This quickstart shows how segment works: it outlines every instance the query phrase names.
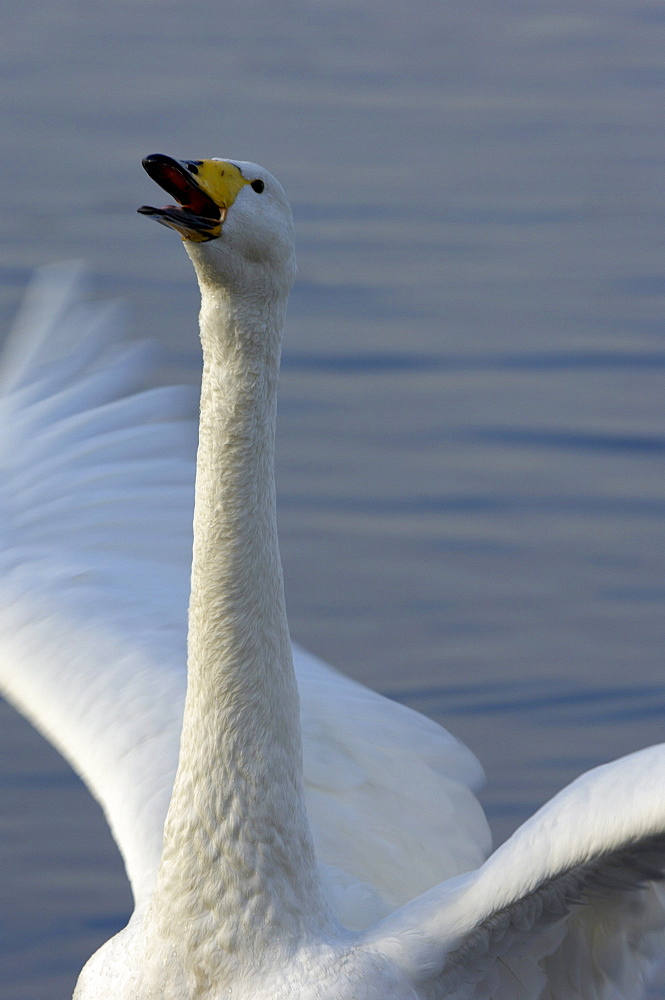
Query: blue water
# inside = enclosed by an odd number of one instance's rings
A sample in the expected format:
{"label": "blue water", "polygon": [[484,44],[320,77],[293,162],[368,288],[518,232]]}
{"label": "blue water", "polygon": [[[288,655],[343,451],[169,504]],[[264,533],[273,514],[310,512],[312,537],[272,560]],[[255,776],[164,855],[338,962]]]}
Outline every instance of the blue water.
{"label": "blue water", "polygon": [[[280,530],[293,636],[340,668],[443,722],[477,751],[489,773],[484,799],[498,841],[580,770],[664,737],[665,713],[663,666],[665,535],[663,372],[665,365],[665,143],[663,136],[665,12],[658,1],[566,4],[469,0],[463,4],[369,0],[361,4],[251,0],[235,6],[202,0],[56,0],[48,5],[6,0],[0,42],[3,234],[0,244],[0,318],[8,319],[35,264],[75,256],[89,260],[97,293],[129,300],[136,332],[160,335],[166,358],[155,378],[197,380],[196,287],[178,240],[134,213],[154,192],[139,166],[142,155],[159,150],[178,156],[227,155],[263,162],[281,177],[294,205],[301,275],[293,295],[285,346],[279,425]],[[8,1000],[65,1000],[86,956],[126,918],[130,895],[102,816],[74,775],[27,724],[3,705],[0,732],[0,829],[2,833],[0,995]]]}

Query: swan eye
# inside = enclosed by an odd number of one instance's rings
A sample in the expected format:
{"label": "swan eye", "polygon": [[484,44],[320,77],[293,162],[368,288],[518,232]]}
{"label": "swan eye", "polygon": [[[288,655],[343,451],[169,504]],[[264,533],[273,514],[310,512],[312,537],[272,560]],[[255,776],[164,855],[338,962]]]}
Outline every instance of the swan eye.
{"label": "swan eye", "polygon": [[264,191],[265,187],[264,181],[261,179],[256,179],[251,182],[251,186],[253,190],[257,193],[261,193]]}

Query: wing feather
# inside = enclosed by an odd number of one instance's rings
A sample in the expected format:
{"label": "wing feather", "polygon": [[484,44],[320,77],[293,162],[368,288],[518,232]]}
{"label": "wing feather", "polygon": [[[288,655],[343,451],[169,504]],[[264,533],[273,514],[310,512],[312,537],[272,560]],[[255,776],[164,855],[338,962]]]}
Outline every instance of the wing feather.
{"label": "wing feather", "polygon": [[371,933],[370,944],[391,955],[432,998],[512,1000],[607,1000],[639,996],[665,956],[665,909],[661,883],[665,869],[665,795],[662,790],[662,776],[665,771],[665,744],[644,750],[582,775],[524,824],[479,870],[437,888],[402,908]]}

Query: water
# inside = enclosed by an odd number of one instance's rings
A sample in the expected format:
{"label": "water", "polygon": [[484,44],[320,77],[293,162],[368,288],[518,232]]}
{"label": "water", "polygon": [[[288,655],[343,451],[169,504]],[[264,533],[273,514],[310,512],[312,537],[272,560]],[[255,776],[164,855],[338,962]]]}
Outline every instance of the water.
{"label": "water", "polygon": [[[278,467],[282,548],[293,636],[347,672],[437,718],[473,747],[487,767],[485,799],[497,842],[564,783],[589,766],[663,738],[664,457],[663,396],[665,287],[663,106],[665,13],[660,3],[477,2],[449,4],[378,2],[167,2],[63,0],[41,5],[6,0],[1,39],[3,241],[0,247],[0,313],[8,319],[34,265],[73,256],[89,260],[98,292],[130,300],[135,331],[160,334],[168,354],[158,378],[196,378],[196,288],[178,240],[134,213],[155,191],[138,166],[143,154],[160,150],[177,156],[226,155],[265,162],[283,181],[295,206],[301,275],[291,303],[281,395]],[[20,718],[2,706],[2,998],[64,1000],[85,957],[126,918],[130,899],[119,860],[97,807],[63,762]]]}

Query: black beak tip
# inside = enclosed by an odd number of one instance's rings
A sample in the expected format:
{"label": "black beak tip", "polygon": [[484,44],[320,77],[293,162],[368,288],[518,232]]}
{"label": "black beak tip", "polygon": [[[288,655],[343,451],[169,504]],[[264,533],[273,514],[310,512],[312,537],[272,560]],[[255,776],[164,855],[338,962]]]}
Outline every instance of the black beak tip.
{"label": "black beak tip", "polygon": [[153,180],[160,184],[160,179],[164,174],[165,168],[175,169],[180,175],[184,172],[182,167],[179,162],[166,154],[154,153],[143,158],[142,163],[143,168]]}

